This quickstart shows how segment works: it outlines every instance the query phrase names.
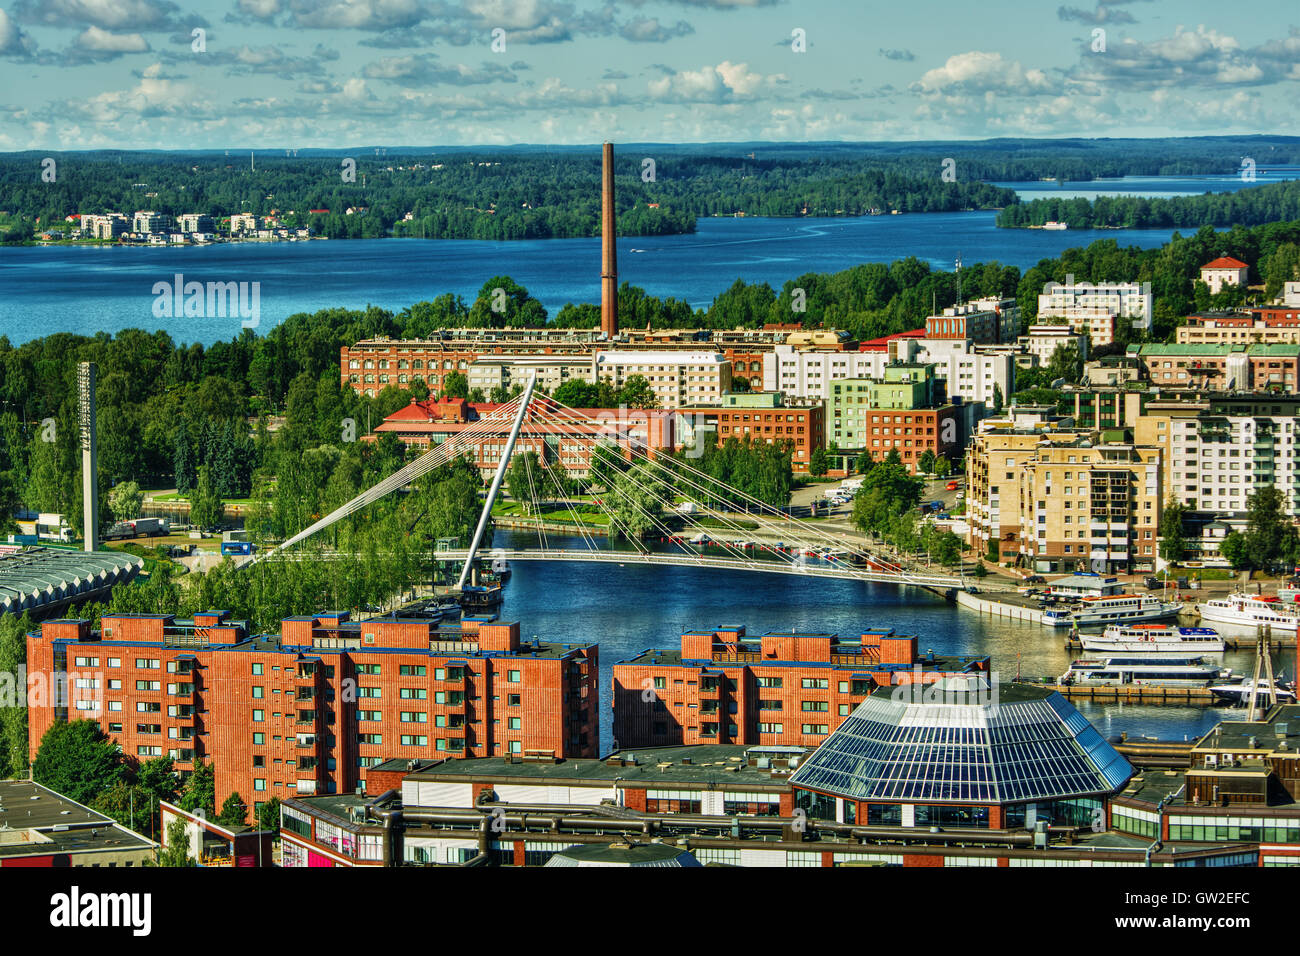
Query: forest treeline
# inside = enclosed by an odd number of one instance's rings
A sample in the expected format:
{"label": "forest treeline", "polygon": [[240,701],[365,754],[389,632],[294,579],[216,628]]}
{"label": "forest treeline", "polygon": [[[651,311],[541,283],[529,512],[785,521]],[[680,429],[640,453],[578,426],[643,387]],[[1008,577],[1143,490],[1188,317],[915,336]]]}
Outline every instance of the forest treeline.
{"label": "forest treeline", "polygon": [[1065,222],[1070,228],[1179,228],[1247,226],[1300,219],[1300,180],[1244,188],[1238,191],[1163,198],[1128,196],[1101,196],[1094,198],[1051,198],[1037,199],[1004,208],[998,213],[997,226],[1007,228],[1040,226],[1049,221]]}
{"label": "forest treeline", "polygon": [[[143,153],[55,155],[54,182],[43,181],[41,159],[33,154],[0,158],[0,190],[6,197],[0,229],[10,241],[27,240],[33,232],[70,229],[69,215],[151,210],[173,216],[193,212],[225,218],[234,213],[278,214],[287,227],[309,226],[329,238],[408,237],[497,240],[592,237],[599,234],[600,155],[526,153],[422,154],[355,157],[355,168],[343,168],[343,159],[262,154],[250,165],[248,157]],[[944,182],[939,166],[921,170],[911,160],[866,161],[860,156],[831,159],[753,160],[746,158],[667,155],[619,155],[615,185],[620,235],[637,236],[694,232],[697,216],[856,216],[875,211],[929,212],[998,207],[1016,200],[1013,191],[965,178]]]}

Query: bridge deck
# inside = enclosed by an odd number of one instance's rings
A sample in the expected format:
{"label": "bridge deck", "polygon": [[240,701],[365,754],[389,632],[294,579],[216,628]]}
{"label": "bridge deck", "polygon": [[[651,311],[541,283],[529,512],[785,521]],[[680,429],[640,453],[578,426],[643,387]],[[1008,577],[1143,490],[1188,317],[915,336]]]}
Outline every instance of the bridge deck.
{"label": "bridge deck", "polygon": [[[560,561],[623,564],[663,565],[752,571],[822,578],[899,584],[931,588],[967,590],[977,586],[981,590],[1011,590],[1010,586],[1000,583],[985,584],[969,577],[909,572],[893,572],[856,568],[843,563],[794,563],[778,561],[750,560],[718,555],[660,552],[645,553],[637,552],[550,549],[541,550],[493,549],[480,555],[486,559],[513,561]],[[463,561],[469,553],[464,549],[437,552],[438,560]]]}

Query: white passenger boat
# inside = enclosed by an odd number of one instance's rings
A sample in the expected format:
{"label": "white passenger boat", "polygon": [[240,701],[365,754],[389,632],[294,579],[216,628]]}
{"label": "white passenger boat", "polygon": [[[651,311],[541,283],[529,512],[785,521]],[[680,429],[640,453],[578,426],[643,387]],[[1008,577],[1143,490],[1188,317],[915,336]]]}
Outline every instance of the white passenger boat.
{"label": "white passenger boat", "polygon": [[1275,681],[1271,687],[1266,679],[1256,681],[1249,678],[1238,682],[1212,685],[1208,689],[1218,699],[1237,704],[1244,704],[1248,702],[1252,687],[1258,684],[1257,701],[1263,704],[1271,704],[1275,698],[1280,702],[1290,702],[1295,700],[1295,693],[1284,682]]}
{"label": "white passenger boat", "polygon": [[1127,625],[1110,625],[1100,634],[1080,634],[1080,642],[1085,650],[1092,651],[1127,653],[1136,652],[1147,653],[1151,652],[1182,653],[1223,652],[1226,646],[1224,639],[1213,628],[1195,627],[1179,627],[1158,623]]}
{"label": "white passenger boat", "polygon": [[1213,599],[1197,605],[1203,622],[1251,626],[1268,625],[1272,631],[1281,631],[1294,634],[1300,621],[1295,605],[1284,604],[1274,597],[1235,593],[1219,599]]}
{"label": "white passenger boat", "polygon": [[1162,686],[1206,686],[1231,676],[1231,670],[1209,663],[1198,657],[1114,657],[1098,660],[1076,660],[1060,679],[1060,683],[1087,686],[1155,685]]}
{"label": "white passenger boat", "polygon": [[1178,603],[1162,601],[1151,595],[1118,594],[1083,597],[1072,616],[1074,624],[1081,627],[1160,620],[1175,617],[1180,609]]}

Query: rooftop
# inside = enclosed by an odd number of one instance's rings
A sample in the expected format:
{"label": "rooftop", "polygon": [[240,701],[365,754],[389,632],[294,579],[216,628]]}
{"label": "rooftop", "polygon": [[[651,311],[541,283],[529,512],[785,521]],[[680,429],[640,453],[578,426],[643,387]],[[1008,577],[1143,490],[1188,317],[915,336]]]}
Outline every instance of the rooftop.
{"label": "rooftop", "polygon": [[111,819],[39,784],[28,781],[0,780],[0,858],[113,850],[147,850],[157,845],[146,838],[123,827]]}
{"label": "rooftop", "polygon": [[[551,761],[528,761],[514,762],[502,757],[450,759],[430,769],[410,774],[406,779],[414,781],[455,781],[490,780],[501,783],[515,782],[534,783],[541,781],[598,784],[622,787],[677,785],[704,787],[722,783],[744,788],[787,789],[787,778],[781,773],[774,774],[771,766],[758,767],[758,762],[777,760],[782,756],[804,756],[805,748],[762,748],[720,745],[685,745],[639,748],[617,751],[603,758],[580,758]],[[304,804],[322,798],[303,798]]]}
{"label": "rooftop", "polygon": [[106,550],[93,552],[47,547],[29,547],[0,553],[0,614],[7,611],[18,612],[65,603],[73,597],[130,579],[143,567],[143,559],[124,552]]}
{"label": "rooftop", "polygon": [[1110,746],[1078,711],[1057,692],[1020,683],[990,687],[981,680],[966,678],[943,681],[931,687],[883,688],[864,700],[796,771],[790,782],[796,786],[847,799],[952,803],[1018,803],[1111,793],[1123,785],[1133,773],[1131,765]]}

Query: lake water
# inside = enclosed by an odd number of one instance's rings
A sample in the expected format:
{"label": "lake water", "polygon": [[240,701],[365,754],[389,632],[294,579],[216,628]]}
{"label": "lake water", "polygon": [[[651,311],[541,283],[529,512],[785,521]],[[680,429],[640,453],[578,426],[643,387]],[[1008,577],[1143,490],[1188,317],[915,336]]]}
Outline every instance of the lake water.
{"label": "lake water", "polygon": [[[63,246],[0,248],[0,333],[15,343],[61,331],[89,334],[126,328],[165,329],[176,341],[210,343],[239,335],[239,318],[155,318],[153,285],[183,273],[185,281],[259,282],[261,332],[292,314],[334,307],[363,308],[370,304],[395,310],[449,291],[471,300],[492,276],[508,274],[541,300],[552,316],[567,302],[599,301],[599,239],[514,241],[424,240],[381,239],[229,244],[178,248],[79,248]],[[1168,241],[1171,230],[1042,231],[996,229],[992,211],[828,219],[701,219],[694,235],[619,239],[620,279],[645,288],[650,295],[682,298],[694,307],[705,307],[737,279],[779,285],[808,272],[834,272],[865,262],[887,262],[913,255],[949,270],[959,254],[967,266],[993,260],[1025,269],[1068,248],[1103,238],[1151,249]]]}
{"label": "lake water", "polygon": [[[499,242],[458,240],[375,240],[221,244],[205,247],[149,248],[0,247],[0,333],[15,343],[61,331],[85,334],[129,328],[164,329],[178,342],[213,343],[240,334],[239,318],[156,318],[153,287],[181,273],[186,281],[258,283],[261,332],[292,314],[334,307],[362,308],[371,304],[396,311],[448,291],[471,300],[487,279],[505,273],[523,284],[554,315],[566,302],[599,301],[600,239]],[[886,262],[912,255],[949,270],[959,255],[967,266],[994,260],[1025,269],[1043,259],[1102,238],[1150,249],[1167,242],[1173,230],[998,230],[993,212],[960,212],[838,219],[702,218],[694,235],[619,239],[620,277],[656,296],[681,298],[695,307],[705,307],[738,278],[777,286],[804,273],[837,271],[865,262]],[[1132,177],[1083,183],[1008,183],[1023,199],[1107,195],[1167,196],[1234,190],[1253,185],[1236,176]],[[1300,168],[1259,168],[1255,185],[1300,177]]]}
{"label": "lake water", "polygon": [[[1060,676],[1072,661],[1062,634],[1036,624],[989,618],[953,605],[926,591],[889,585],[726,570],[702,571],[687,567],[515,561],[505,591],[501,619],[520,622],[522,639],[599,644],[602,746],[607,749],[612,739],[611,686],[613,665],[649,649],[679,648],[680,635],[688,629],[743,624],[752,636],[772,631],[807,631],[857,635],[870,628],[887,627],[918,636],[920,651],[934,650],[938,655],[989,656],[1001,682],[1023,677]],[[1225,717],[1240,716],[1242,712],[1223,708],[1137,706],[1079,701],[1076,705],[1106,737],[1126,731],[1131,738],[1147,735],[1172,740],[1199,736]],[[498,530],[494,544],[504,547],[537,548],[536,535]],[[1250,671],[1254,652],[1247,650],[1212,656],[1237,672]],[[580,539],[550,535],[551,548],[585,548]],[[1276,657],[1275,666],[1292,678],[1294,656],[1289,649]]]}

